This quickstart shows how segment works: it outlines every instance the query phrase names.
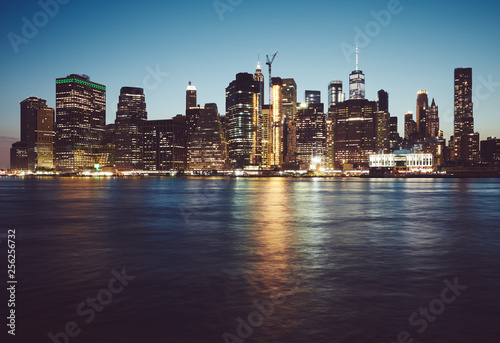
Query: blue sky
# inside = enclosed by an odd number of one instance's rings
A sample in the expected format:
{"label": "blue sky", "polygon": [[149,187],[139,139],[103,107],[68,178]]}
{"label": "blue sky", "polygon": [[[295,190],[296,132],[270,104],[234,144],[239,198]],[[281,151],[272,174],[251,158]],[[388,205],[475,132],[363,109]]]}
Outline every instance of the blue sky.
{"label": "blue sky", "polygon": [[[500,8],[495,1],[459,1],[397,0],[322,1],[318,0],[303,1],[221,0],[227,11],[218,14],[213,1],[104,1],[60,0],[57,11],[51,6],[53,16],[40,14],[43,9],[37,1],[28,0],[21,2],[12,2],[0,15],[1,38],[0,43],[0,168],[8,168],[8,147],[12,138],[19,138],[19,102],[30,95],[47,99],[48,105],[55,108],[55,79],[74,73],[90,75],[92,81],[107,85],[107,122],[112,123],[115,118],[119,91],[122,86],[136,86],[145,88],[149,119],[170,118],[184,111],[186,86],[190,80],[198,88],[198,103],[216,102],[222,115],[225,111],[225,89],[238,72],[254,72],[257,60],[257,51],[261,50],[261,62],[265,68],[265,55],[280,51],[272,68],[274,76],[295,78],[299,92],[299,101],[303,101],[305,89],[322,90],[322,100],[326,102],[328,81],[340,79],[347,90],[348,75],[355,67],[354,60],[343,53],[342,47],[355,45],[356,31],[366,34],[368,39],[360,39],[360,67],[366,75],[367,98],[375,100],[378,89],[389,91],[391,115],[399,116],[401,133],[404,113],[409,110],[415,111],[417,91],[425,88],[440,108],[441,126],[448,138],[453,132],[453,73],[455,67],[472,67],[474,75],[476,129],[484,140],[488,136],[500,136],[500,47],[497,43],[499,30],[498,19]],[[14,49],[9,37],[22,37],[23,18],[32,23],[37,20],[40,27]],[[394,11],[390,19],[383,14],[379,24],[373,14],[390,8]]]}

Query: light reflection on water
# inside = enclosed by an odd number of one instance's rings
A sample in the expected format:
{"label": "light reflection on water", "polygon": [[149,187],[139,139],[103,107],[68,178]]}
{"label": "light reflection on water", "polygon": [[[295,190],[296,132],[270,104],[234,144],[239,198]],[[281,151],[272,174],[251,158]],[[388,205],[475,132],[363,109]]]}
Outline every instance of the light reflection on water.
{"label": "light reflection on water", "polygon": [[[75,314],[75,307],[84,299],[106,286],[112,269],[125,266],[136,278],[91,325],[82,327],[82,333],[71,342],[166,342],[222,342],[223,332],[236,332],[237,320],[256,310],[252,301],[266,301],[276,291],[287,297],[245,342],[341,342],[394,341],[401,330],[409,331],[417,342],[494,342],[500,333],[496,325],[500,317],[496,304],[500,303],[498,261],[500,254],[499,212],[500,180],[464,180],[312,179],[302,180],[275,178],[263,179],[17,179],[0,179],[2,226],[18,231],[19,320],[30,339],[43,340],[49,331],[61,331],[68,320],[82,321]],[[421,306],[427,306],[442,290],[443,280],[455,277],[469,285],[469,289],[421,335],[408,322],[408,317]]]}

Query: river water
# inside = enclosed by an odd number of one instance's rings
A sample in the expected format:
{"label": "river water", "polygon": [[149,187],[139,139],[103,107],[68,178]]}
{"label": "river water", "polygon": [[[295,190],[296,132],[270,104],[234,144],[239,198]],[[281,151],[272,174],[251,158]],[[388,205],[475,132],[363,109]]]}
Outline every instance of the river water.
{"label": "river water", "polygon": [[[500,338],[500,179],[325,179],[247,178],[231,179],[217,178],[195,179],[170,178],[132,179],[26,179],[0,178],[0,249],[3,283],[7,282],[7,232],[14,229],[16,234],[16,342],[25,342],[357,342],[498,342]],[[0,305],[1,318],[8,317],[6,286]],[[1,335],[7,336],[7,319],[3,319]]]}

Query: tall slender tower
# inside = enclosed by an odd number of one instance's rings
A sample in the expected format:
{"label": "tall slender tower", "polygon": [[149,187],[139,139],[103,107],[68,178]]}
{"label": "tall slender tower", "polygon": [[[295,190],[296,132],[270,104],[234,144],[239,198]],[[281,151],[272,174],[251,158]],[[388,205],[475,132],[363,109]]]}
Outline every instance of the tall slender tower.
{"label": "tall slender tower", "polygon": [[428,93],[425,89],[418,92],[417,98],[416,113],[417,132],[420,139],[425,139],[427,130],[427,114],[429,106],[428,101]]}
{"label": "tall slender tower", "polygon": [[192,108],[197,107],[197,91],[195,85],[194,87],[190,81],[186,91],[186,110],[188,110]]}
{"label": "tall slender tower", "polygon": [[473,83],[472,78],[472,68],[455,68],[455,87],[454,91],[455,111],[454,125],[455,153],[456,160],[460,163],[464,163],[474,161],[478,159],[478,153],[479,149],[478,144],[479,139],[474,132],[473,105],[472,98],[472,87]]}
{"label": "tall slender tower", "polygon": [[350,80],[350,99],[365,99],[365,76],[361,70],[359,70],[359,51],[357,46],[356,48],[356,69],[351,73],[349,78]]}
{"label": "tall slender tower", "polygon": [[426,136],[430,139],[435,139],[438,135],[440,122],[439,124],[439,112],[438,107],[435,102],[435,99],[432,99],[432,103],[429,109],[427,115],[427,131]]}

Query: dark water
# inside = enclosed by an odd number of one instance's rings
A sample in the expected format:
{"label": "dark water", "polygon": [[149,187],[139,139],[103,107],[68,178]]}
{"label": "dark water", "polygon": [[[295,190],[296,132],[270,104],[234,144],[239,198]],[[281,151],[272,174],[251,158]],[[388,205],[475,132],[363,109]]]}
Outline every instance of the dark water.
{"label": "dark water", "polygon": [[[2,284],[6,285],[6,230],[15,228],[17,243],[17,317],[15,342],[51,342],[47,334],[64,331],[67,323],[76,337],[57,336],[60,342],[399,342],[423,342],[500,342],[500,180],[390,180],[192,179],[23,179],[1,178],[0,183],[0,239]],[[122,273],[122,267],[132,280],[114,284],[112,269]],[[94,309],[84,302],[97,296],[106,305]],[[4,290],[0,306],[2,319],[7,313],[7,294]],[[6,332],[6,319],[1,320],[2,338]],[[121,292],[109,293],[110,281],[114,290],[121,288]],[[445,290],[457,282],[459,289]]]}

